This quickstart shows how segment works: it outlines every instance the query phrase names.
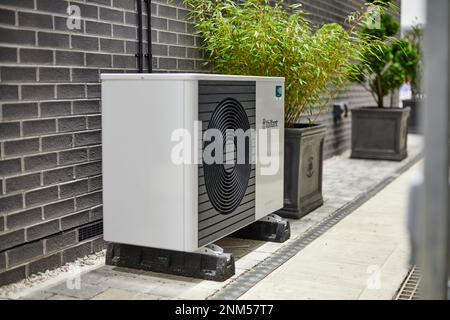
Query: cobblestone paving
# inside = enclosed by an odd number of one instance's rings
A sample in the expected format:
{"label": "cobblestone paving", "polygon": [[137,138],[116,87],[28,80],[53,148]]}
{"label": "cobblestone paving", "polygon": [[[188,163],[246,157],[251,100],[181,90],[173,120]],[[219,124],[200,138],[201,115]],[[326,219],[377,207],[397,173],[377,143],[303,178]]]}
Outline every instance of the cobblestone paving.
{"label": "cobblestone paving", "polygon": [[102,265],[96,269],[80,275],[74,278],[72,274],[70,279],[47,287],[40,285],[40,289],[22,296],[16,292],[14,296],[26,299],[181,299],[205,299],[218,293],[227,286],[256,265],[271,257],[276,251],[287,245],[342,207],[365,193],[379,183],[390,177],[403,167],[418,159],[421,152],[422,140],[420,136],[410,135],[408,145],[409,157],[402,162],[380,161],[349,159],[349,153],[325,161],[323,181],[324,205],[307,216],[297,221],[291,220],[291,239],[283,244],[268,243],[256,241],[228,238],[221,240],[217,244],[224,248],[226,252],[232,252],[236,259],[236,275],[224,283],[220,283],[141,271],[130,270]]}

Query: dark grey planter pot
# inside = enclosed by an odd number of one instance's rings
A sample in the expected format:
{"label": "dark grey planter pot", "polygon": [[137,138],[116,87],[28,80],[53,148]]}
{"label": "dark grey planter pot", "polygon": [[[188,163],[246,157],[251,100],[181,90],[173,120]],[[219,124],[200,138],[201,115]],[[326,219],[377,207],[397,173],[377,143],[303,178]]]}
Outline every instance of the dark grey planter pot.
{"label": "dark grey planter pot", "polygon": [[309,213],[323,204],[322,187],[323,163],[323,151],[326,129],[325,125],[316,125],[311,127],[301,126],[297,128],[289,128],[285,129],[285,152],[284,175],[284,208],[276,213],[285,218],[299,219]]}
{"label": "dark grey planter pot", "polygon": [[408,107],[411,109],[409,118],[408,131],[409,133],[413,133],[417,134],[422,133],[419,126],[420,126],[420,119],[421,101],[420,99],[418,100],[404,100],[403,102],[403,106],[404,108]]}
{"label": "dark grey planter pot", "polygon": [[352,110],[352,150],[351,157],[356,158],[401,161],[407,157],[407,145],[408,119],[411,108],[388,108],[366,107]]}

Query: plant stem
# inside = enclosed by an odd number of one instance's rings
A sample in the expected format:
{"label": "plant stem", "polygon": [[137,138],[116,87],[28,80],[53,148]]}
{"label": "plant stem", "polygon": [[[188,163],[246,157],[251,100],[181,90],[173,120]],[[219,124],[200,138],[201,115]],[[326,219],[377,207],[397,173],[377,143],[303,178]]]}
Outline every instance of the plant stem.
{"label": "plant stem", "polygon": [[380,74],[377,74],[375,81],[376,81],[376,85],[378,100],[378,106],[379,108],[383,108],[383,95],[382,91],[381,76]]}

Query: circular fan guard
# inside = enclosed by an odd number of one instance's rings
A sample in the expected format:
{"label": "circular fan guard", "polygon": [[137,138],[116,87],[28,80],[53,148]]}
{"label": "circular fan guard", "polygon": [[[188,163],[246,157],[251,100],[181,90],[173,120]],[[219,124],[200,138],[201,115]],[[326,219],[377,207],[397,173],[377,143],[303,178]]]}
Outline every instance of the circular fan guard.
{"label": "circular fan guard", "polygon": [[[251,165],[250,161],[251,143],[250,139],[246,138],[245,154],[245,164],[236,163],[232,166],[222,163],[207,164],[203,161],[204,174],[206,190],[211,203],[215,209],[222,214],[229,214],[235,211],[239,206],[246,193],[251,173]],[[213,113],[209,122],[208,129],[217,129],[221,131],[224,145],[224,149],[227,142],[227,130],[234,130],[241,129],[245,132],[250,129],[250,126],[246,112],[240,103],[236,100],[228,97],[219,104]],[[234,149],[237,150],[237,139],[234,137]],[[206,147],[210,142],[205,142],[203,147]]]}

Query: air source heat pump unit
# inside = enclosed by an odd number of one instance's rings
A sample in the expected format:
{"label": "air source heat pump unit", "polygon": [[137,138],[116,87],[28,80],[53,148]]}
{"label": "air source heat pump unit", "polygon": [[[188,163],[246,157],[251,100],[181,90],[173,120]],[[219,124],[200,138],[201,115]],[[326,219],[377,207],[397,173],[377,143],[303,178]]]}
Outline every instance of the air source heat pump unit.
{"label": "air source heat pump unit", "polygon": [[[102,74],[103,179],[104,191],[104,236],[107,241],[118,243],[171,250],[193,252],[226,236],[282,208],[283,204],[284,108],[284,78],[210,75],[204,74]],[[223,133],[223,145],[236,144],[237,138],[228,139],[228,130],[256,130],[256,139],[246,139],[246,161],[236,162],[211,163],[204,160],[181,163],[174,159],[181,142],[186,148],[180,149],[184,159],[193,159],[214,141],[200,141],[208,128]],[[267,142],[269,148],[260,148],[263,140]],[[272,166],[272,170],[264,173],[265,166]],[[224,158],[230,155],[224,145]],[[271,135],[275,130],[280,133],[275,138]],[[253,161],[248,161],[251,151]],[[259,138],[267,133],[266,139]]]}

